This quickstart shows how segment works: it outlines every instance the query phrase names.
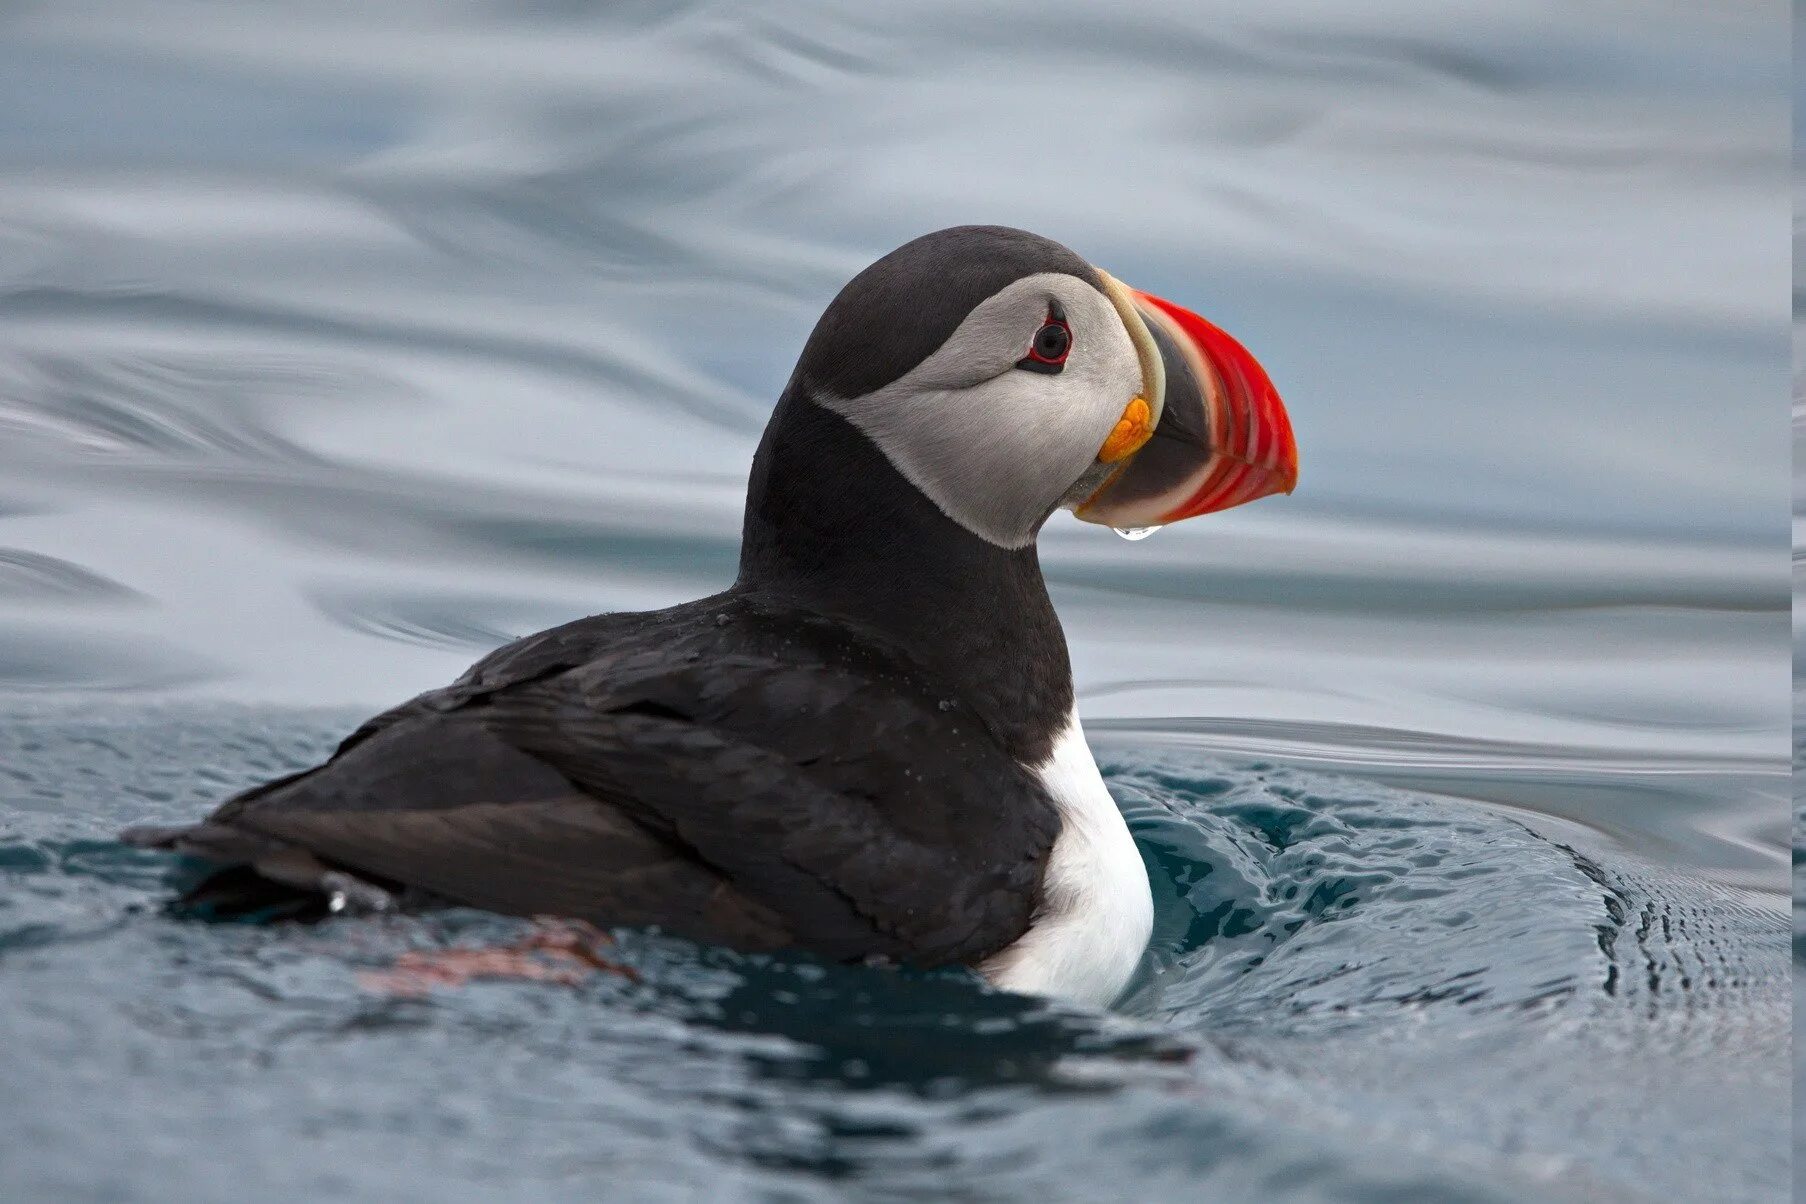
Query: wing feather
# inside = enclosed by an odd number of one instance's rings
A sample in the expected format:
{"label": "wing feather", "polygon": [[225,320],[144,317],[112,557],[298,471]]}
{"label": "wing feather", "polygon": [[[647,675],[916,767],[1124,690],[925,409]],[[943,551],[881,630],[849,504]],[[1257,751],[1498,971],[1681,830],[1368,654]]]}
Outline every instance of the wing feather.
{"label": "wing feather", "polygon": [[199,852],[293,846],[335,866],[494,911],[569,915],[607,924],[654,924],[692,937],[749,948],[800,945],[837,958],[883,957],[926,964],[980,961],[1024,932],[1059,821],[1036,780],[1000,750],[981,722],[952,706],[907,664],[815,616],[731,629],[690,607],[675,621],[621,615],[557,630],[488,658],[457,683],[389,711],[361,727],[323,767],[241,794],[188,834],[160,834],[158,843]]}

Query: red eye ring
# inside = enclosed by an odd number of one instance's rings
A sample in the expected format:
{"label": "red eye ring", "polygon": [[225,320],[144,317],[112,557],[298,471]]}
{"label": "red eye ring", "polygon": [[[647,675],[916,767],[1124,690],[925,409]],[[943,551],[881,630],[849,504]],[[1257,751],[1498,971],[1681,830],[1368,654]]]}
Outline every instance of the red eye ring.
{"label": "red eye ring", "polygon": [[1028,355],[1018,362],[1017,367],[1049,374],[1059,372],[1067,358],[1073,341],[1071,331],[1064,318],[1051,311],[1032,339]]}

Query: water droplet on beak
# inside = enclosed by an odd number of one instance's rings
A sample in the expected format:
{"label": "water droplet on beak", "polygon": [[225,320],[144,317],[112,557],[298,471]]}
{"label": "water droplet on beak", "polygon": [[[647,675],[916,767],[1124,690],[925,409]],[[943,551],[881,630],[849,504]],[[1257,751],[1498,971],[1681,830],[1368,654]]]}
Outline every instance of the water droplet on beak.
{"label": "water droplet on beak", "polygon": [[1146,539],[1161,529],[1160,525],[1143,527],[1129,528],[1113,528],[1116,534],[1127,541],[1138,541]]}

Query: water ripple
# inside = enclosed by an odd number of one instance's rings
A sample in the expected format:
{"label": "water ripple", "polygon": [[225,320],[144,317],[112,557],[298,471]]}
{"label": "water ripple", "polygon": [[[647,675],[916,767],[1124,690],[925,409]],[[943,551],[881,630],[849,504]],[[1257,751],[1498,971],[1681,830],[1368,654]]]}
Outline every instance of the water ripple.
{"label": "water ripple", "polygon": [[143,601],[143,596],[126,586],[82,567],[54,557],[17,549],[0,548],[0,599],[11,601],[54,601],[62,603],[113,603]]}
{"label": "water ripple", "polygon": [[[1590,842],[1549,841],[1507,813],[1347,778],[1173,753],[1112,755],[1106,770],[1148,860],[1157,906],[1155,941],[1123,1015],[1099,1015],[983,991],[964,973],[908,975],[788,957],[745,957],[645,934],[621,934],[608,956],[635,969],[574,986],[498,981],[406,1000],[370,993],[358,975],[407,954],[517,940],[523,922],[466,911],[288,927],[193,925],[156,912],[181,864],[104,839],[117,822],[191,816],[223,792],[320,757],[355,717],[216,707],[111,708],[13,715],[0,725],[0,800],[14,817],[0,847],[0,1020],[25,1108],[5,1118],[37,1151],[29,1172],[0,1171],[10,1185],[90,1184],[129,1172],[209,1196],[214,1170],[311,1192],[331,1185],[282,1149],[301,1134],[338,1169],[338,1195],[434,1190],[453,1199],[525,1184],[571,1198],[630,1173],[637,1185],[745,1184],[797,1197],[928,1194],[956,1182],[989,1197],[1137,1194],[1160,1198],[1200,1188],[1242,1199],[1289,1184],[1329,1198],[1576,1199],[1622,1194],[1657,1176],[1671,1191],[1756,1200],[1787,1180],[1783,1113],[1763,1105],[1786,1077],[1786,951],[1780,914]],[[157,1156],[224,1127],[238,1136],[198,1167]],[[1601,1126],[1601,1091],[1636,1100],[1640,1124]]]}

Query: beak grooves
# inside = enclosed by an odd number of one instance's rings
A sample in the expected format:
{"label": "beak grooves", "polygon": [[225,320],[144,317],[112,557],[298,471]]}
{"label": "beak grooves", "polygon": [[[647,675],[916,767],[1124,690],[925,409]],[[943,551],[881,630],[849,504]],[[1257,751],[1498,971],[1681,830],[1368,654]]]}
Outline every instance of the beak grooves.
{"label": "beak grooves", "polygon": [[1137,291],[1133,295],[1153,320],[1167,326],[1205,389],[1214,464],[1188,497],[1165,518],[1166,522],[1225,509],[1277,492],[1291,493],[1297,482],[1297,448],[1289,418],[1266,373],[1239,342],[1198,315],[1154,295]]}

